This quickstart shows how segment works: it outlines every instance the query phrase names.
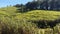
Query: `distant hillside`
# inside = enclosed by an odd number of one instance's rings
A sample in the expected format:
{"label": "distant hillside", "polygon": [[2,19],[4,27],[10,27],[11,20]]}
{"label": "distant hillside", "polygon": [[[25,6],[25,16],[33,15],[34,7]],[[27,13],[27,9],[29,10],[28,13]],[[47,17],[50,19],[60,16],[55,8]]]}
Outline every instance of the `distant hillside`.
{"label": "distant hillside", "polygon": [[16,11],[16,7],[3,7],[5,8],[0,8],[0,13],[8,14],[12,14],[16,13],[17,9]]}
{"label": "distant hillside", "polygon": [[20,19],[19,18],[23,19],[24,18],[28,20],[51,20],[58,19],[60,16],[60,12],[56,11],[52,11],[44,10],[32,10],[34,11],[30,11],[25,13],[21,13],[20,15],[18,12],[16,18]]}

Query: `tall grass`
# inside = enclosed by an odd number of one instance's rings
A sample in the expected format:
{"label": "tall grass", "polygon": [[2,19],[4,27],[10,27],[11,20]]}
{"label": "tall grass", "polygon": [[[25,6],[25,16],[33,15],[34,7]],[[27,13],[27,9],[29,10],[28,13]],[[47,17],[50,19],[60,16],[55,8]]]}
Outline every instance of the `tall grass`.
{"label": "tall grass", "polygon": [[49,20],[53,21],[58,18],[60,17],[60,12],[53,11],[41,10],[35,10],[28,12],[22,13],[18,13],[15,7],[8,7],[4,8],[0,8],[0,34],[58,34],[60,31],[60,26],[59,28],[60,25],[56,25],[54,28],[54,31],[52,28],[48,28],[42,29],[37,27],[36,23],[31,22],[34,21],[45,20],[49,21]]}
{"label": "tall grass", "polygon": [[[1,34],[35,34],[39,30],[37,29],[36,25],[30,22],[26,22],[25,20],[16,20],[17,19],[9,18],[9,17],[6,18],[6,17],[0,19],[0,25],[1,27],[0,27],[0,32],[1,32]],[[5,18],[5,19],[4,18]],[[4,19],[4,20],[3,19]]]}

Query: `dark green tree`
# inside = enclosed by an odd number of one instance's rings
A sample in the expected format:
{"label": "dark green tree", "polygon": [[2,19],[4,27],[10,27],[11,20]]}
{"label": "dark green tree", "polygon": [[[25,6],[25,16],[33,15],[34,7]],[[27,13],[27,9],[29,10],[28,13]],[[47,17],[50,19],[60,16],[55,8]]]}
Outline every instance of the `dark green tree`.
{"label": "dark green tree", "polygon": [[17,4],[13,6],[16,7],[18,8],[21,7],[21,4]]}

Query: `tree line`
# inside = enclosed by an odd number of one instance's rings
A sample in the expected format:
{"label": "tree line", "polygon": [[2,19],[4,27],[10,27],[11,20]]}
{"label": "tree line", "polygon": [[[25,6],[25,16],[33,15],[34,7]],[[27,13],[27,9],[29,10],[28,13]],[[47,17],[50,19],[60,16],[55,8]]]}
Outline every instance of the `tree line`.
{"label": "tree line", "polygon": [[24,5],[25,4],[19,4],[13,5],[18,8],[18,10],[22,11],[23,12],[33,10],[60,10],[60,0],[41,0],[39,1],[35,1],[29,2]]}

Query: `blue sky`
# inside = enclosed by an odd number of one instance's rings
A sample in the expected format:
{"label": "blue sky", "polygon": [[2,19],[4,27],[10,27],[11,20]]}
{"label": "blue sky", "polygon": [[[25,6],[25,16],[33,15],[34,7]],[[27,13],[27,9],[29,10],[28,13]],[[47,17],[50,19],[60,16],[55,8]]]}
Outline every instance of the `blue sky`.
{"label": "blue sky", "polygon": [[23,3],[21,4],[26,4],[28,2],[33,0],[0,0],[0,7],[6,7],[4,6],[11,5],[20,4]]}

